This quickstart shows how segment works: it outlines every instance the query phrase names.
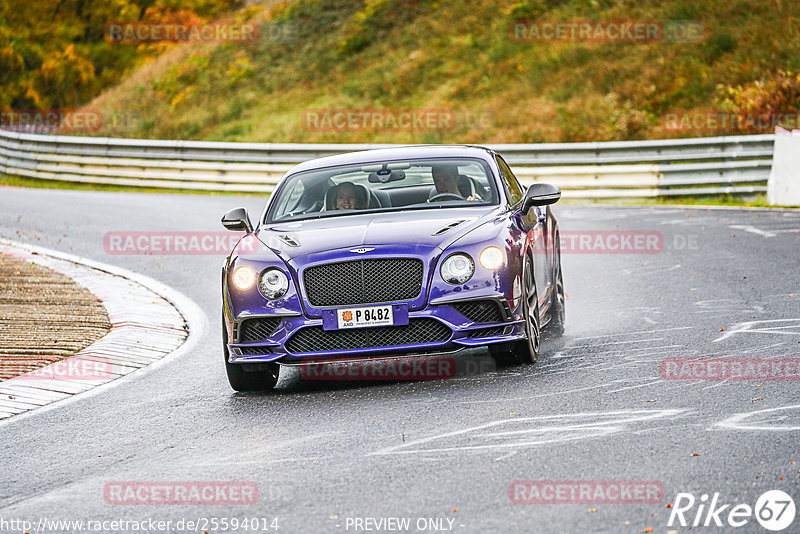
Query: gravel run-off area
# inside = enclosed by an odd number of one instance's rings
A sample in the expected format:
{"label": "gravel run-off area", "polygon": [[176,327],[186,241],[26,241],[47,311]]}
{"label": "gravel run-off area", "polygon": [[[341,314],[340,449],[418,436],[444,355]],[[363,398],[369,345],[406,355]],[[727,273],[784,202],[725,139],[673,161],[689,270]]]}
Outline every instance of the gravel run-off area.
{"label": "gravel run-off area", "polygon": [[66,276],[50,269],[11,255],[0,253],[0,382],[61,360],[85,348],[106,335],[111,326],[105,309],[96,296]]}

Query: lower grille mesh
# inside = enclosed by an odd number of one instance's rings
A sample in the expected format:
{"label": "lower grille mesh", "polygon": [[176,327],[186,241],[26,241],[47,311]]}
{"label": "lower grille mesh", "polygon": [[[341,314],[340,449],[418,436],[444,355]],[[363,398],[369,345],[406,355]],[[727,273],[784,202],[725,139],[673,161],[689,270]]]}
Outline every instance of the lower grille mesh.
{"label": "lower grille mesh", "polygon": [[238,342],[242,343],[260,341],[270,337],[280,323],[281,318],[258,318],[256,319],[250,319],[243,321],[239,327],[239,335]]}
{"label": "lower grille mesh", "polygon": [[504,327],[493,327],[491,328],[486,328],[474,330],[468,332],[468,338],[478,338],[495,336],[504,334]]}
{"label": "lower grille mesh", "polygon": [[308,327],[300,330],[290,338],[286,345],[287,350],[292,353],[301,353],[325,351],[337,351],[441,342],[447,341],[451,335],[451,329],[435,319],[419,318],[421,319],[411,319],[408,325],[398,326],[362,328],[324,331],[322,327]]}
{"label": "lower grille mesh", "polygon": [[273,353],[272,348],[268,347],[258,346],[252,347],[239,347],[239,349],[243,355],[267,355]]}
{"label": "lower grille mesh", "polygon": [[474,301],[461,302],[454,304],[455,309],[473,323],[492,323],[503,322],[505,319],[500,309],[498,302],[491,300],[478,300]]}

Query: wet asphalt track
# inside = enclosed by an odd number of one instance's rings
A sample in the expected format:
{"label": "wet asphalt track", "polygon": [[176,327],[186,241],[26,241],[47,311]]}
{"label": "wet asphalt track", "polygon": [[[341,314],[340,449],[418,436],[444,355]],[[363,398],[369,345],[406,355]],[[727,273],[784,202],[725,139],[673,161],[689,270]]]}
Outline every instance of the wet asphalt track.
{"label": "wet asphalt track", "polygon": [[[419,518],[451,518],[454,532],[663,532],[688,529],[667,526],[670,504],[678,492],[719,493],[721,502],[752,504],[767,489],[783,489],[800,502],[800,383],[793,381],[666,382],[659,377],[659,363],[666,357],[800,357],[800,212],[665,208],[555,207],[562,231],[647,230],[663,233],[664,249],[656,254],[563,254],[563,268],[567,297],[567,334],[560,340],[546,340],[538,365],[503,367],[495,372],[450,381],[364,384],[319,383],[301,380],[295,370],[283,376],[274,394],[233,394],[223,373],[218,324],[220,256],[111,256],[103,251],[103,235],[109,231],[220,230],[219,217],[228,208],[242,205],[260,214],[261,199],[40,190],[0,188],[0,235],[126,267],[166,283],[193,299],[206,312],[210,327],[196,351],[99,394],[24,419],[0,423],[0,520],[81,519],[173,520],[219,517],[278,517],[281,532],[356,532],[347,518],[411,517],[412,533]],[[115,481],[253,481],[259,485],[260,501],[252,506],[126,506],[105,503],[103,485]],[[509,484],[516,480],[644,480],[661,482],[665,498],[658,504],[514,504],[509,497]],[[752,520],[742,529],[700,528],[700,532],[765,532]],[[799,516],[787,532],[800,532]]]}

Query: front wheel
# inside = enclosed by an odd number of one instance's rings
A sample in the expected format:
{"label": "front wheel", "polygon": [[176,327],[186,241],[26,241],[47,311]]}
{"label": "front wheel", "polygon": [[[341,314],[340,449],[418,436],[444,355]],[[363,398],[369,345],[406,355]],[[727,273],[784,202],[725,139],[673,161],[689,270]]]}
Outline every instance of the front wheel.
{"label": "front wheel", "polygon": [[264,391],[273,389],[277,383],[279,376],[279,365],[274,363],[264,364],[252,364],[258,366],[258,370],[245,370],[245,364],[234,364],[229,362],[229,353],[227,345],[228,340],[226,327],[223,319],[222,325],[223,347],[223,353],[226,372],[229,383],[233,390],[244,392],[247,391]]}
{"label": "front wheel", "polygon": [[541,324],[539,313],[538,297],[533,269],[533,263],[529,255],[527,256],[523,275],[523,294],[524,298],[523,303],[523,314],[525,319],[526,331],[526,339],[517,343],[514,349],[514,353],[521,363],[534,364],[538,359],[540,349],[541,337]]}
{"label": "front wheel", "polygon": [[556,282],[556,291],[553,299],[551,317],[551,324],[549,329],[557,336],[563,335],[565,331],[565,293],[562,275],[560,251],[560,241],[557,237],[556,242],[556,257],[555,264],[556,274],[555,278]]}

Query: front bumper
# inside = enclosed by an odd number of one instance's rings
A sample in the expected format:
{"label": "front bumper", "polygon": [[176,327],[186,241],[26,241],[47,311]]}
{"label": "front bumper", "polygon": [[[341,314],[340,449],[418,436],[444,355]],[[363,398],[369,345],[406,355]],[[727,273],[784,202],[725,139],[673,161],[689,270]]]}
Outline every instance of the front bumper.
{"label": "front bumper", "polygon": [[[408,311],[409,325],[323,331],[323,320],[302,315],[246,314],[226,319],[231,342],[228,346],[230,363],[264,363],[273,362],[294,364],[323,359],[358,358],[439,353],[525,339],[525,324],[523,318],[514,314],[503,296],[495,295],[477,299],[448,301],[432,304],[420,310]],[[498,313],[485,313],[489,305],[483,305],[483,312],[475,307],[475,302],[494,303]]]}

